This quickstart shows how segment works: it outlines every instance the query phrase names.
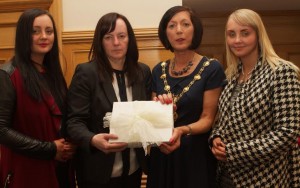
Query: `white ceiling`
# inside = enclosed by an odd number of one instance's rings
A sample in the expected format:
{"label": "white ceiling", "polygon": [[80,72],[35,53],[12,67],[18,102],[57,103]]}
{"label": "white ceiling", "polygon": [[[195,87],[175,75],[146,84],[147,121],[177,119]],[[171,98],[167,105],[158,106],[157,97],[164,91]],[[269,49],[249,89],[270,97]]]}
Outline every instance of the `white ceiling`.
{"label": "white ceiling", "polygon": [[300,10],[300,0],[183,0],[183,5],[187,5],[201,12],[209,12],[232,11],[236,9],[243,8],[247,8],[252,9],[258,11],[284,10]]}

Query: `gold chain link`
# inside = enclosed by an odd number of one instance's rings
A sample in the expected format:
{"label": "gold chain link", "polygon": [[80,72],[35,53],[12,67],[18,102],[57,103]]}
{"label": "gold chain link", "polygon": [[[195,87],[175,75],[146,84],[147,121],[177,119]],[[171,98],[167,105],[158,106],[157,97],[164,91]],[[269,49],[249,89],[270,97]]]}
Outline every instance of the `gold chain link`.
{"label": "gold chain link", "polygon": [[[167,81],[166,76],[166,62],[162,62],[161,64],[162,68],[162,74],[160,78],[163,79],[164,85],[164,90],[168,92],[167,93],[172,95],[173,99],[173,103],[175,104],[180,100],[184,93],[188,92],[190,88],[195,82],[196,81],[201,79],[201,73],[204,71],[205,67],[209,66],[210,65],[210,61],[214,60],[212,59],[207,60],[209,61],[204,62],[203,66],[201,67],[199,71],[194,77],[189,84],[185,87],[183,89],[178,95],[172,94],[170,88],[171,90],[170,86]],[[174,117],[178,115],[176,114],[178,113],[174,112]],[[176,120],[177,118],[178,117],[174,118]]]}

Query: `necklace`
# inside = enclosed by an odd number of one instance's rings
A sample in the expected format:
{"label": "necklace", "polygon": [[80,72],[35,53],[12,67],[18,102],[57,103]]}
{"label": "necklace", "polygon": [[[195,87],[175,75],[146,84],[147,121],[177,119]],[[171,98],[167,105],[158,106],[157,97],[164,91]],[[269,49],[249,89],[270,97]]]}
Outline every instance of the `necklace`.
{"label": "necklace", "polygon": [[239,82],[239,83],[243,83],[247,81],[247,80],[251,78],[252,73],[255,67],[251,69],[253,70],[249,71],[246,75],[244,72],[244,69],[242,65],[242,72],[241,70],[242,76]]}
{"label": "necklace", "polygon": [[191,60],[187,63],[186,68],[185,66],[182,70],[178,71],[175,71],[176,58],[174,56],[174,60],[171,65],[171,73],[176,76],[180,76],[187,72],[193,65],[193,61],[195,57],[195,52],[192,59],[193,60]]}
{"label": "necklace", "polygon": [[[183,89],[180,93],[176,95],[171,93],[171,88],[167,81],[166,76],[166,67],[167,63],[165,62],[164,62],[161,64],[162,68],[162,74],[160,78],[163,80],[164,85],[164,89],[167,93],[172,95],[173,99],[173,103],[175,104],[180,100],[184,93],[188,92],[190,88],[195,82],[196,81],[201,79],[201,73],[204,71],[205,67],[209,66],[210,62],[213,59],[210,59],[205,62],[204,62],[202,67],[201,67],[199,71],[193,78],[189,84],[185,87]],[[176,121],[178,117],[177,111],[173,112],[173,117],[174,121]]]}

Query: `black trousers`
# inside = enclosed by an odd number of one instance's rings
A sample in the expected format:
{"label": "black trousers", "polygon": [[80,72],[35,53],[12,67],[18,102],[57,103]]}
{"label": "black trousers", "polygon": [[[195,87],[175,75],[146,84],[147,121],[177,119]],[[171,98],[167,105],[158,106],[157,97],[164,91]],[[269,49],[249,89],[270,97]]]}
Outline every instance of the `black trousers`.
{"label": "black trousers", "polygon": [[137,171],[132,174],[131,175],[122,177],[112,178],[111,179],[107,188],[140,188],[141,186],[141,182],[142,170],[139,168]]}
{"label": "black trousers", "polygon": [[137,171],[132,174],[128,176],[121,177],[111,178],[109,182],[105,184],[100,184],[94,185],[96,184],[90,185],[78,185],[79,188],[140,188],[141,186],[141,181],[142,171],[140,167]]}

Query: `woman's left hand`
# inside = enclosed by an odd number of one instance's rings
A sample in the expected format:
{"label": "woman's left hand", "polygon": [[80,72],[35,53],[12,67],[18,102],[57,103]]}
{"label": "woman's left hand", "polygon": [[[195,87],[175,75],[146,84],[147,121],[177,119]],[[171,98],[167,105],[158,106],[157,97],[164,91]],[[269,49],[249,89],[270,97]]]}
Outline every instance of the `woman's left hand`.
{"label": "woman's left hand", "polygon": [[169,141],[170,142],[164,143],[162,143],[159,147],[161,152],[163,152],[165,154],[169,154],[175,150],[180,147],[180,141],[182,133],[181,129],[175,128],[174,127],[172,136]]}
{"label": "woman's left hand", "polygon": [[[161,152],[168,154],[172,152],[177,149],[180,145],[180,140],[182,133],[181,129],[175,128],[174,127],[172,136],[169,141],[170,142],[165,142],[160,145],[159,147]],[[176,111],[176,104],[174,104],[173,102],[173,98],[171,94],[164,94],[156,96],[152,99],[155,101],[160,101],[162,105],[163,104],[171,104],[173,103],[173,110]]]}

